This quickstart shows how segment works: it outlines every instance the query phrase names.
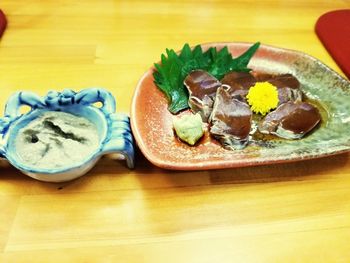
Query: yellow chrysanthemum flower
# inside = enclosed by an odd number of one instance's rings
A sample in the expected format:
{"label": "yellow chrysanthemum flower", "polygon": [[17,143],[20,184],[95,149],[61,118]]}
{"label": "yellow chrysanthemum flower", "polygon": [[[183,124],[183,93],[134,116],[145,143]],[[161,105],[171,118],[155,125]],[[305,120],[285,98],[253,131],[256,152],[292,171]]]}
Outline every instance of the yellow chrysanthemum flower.
{"label": "yellow chrysanthemum flower", "polygon": [[276,87],[270,83],[268,82],[257,82],[254,86],[250,88],[247,96],[246,97],[248,102],[251,107],[251,110],[255,113],[260,114],[264,116],[265,115],[271,110],[277,107],[278,103],[278,92]]}

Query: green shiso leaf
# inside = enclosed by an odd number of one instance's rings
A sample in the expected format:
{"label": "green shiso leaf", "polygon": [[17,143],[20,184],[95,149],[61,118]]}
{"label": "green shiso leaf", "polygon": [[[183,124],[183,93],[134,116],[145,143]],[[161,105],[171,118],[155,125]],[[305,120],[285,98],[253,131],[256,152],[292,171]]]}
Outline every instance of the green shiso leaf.
{"label": "green shiso leaf", "polygon": [[240,56],[232,60],[230,66],[230,71],[237,71],[244,72],[248,72],[252,69],[247,68],[247,66],[250,60],[253,56],[259,47],[260,45],[260,43],[258,42],[253,45],[245,52]]}
{"label": "green shiso leaf", "polygon": [[194,70],[199,69],[205,70],[220,80],[224,75],[231,71],[244,72],[248,72],[252,70],[247,67],[250,60],[258,48],[260,44],[258,41],[239,57],[233,58],[226,46],[219,51],[214,47],[209,48],[205,53],[199,44],[192,49],[189,44],[185,44],[180,53],[178,55],[173,49],[166,49],[166,54],[161,54],[161,63],[154,65],[156,69],[153,74],[155,83],[160,90],[165,94],[169,102],[168,110],[172,113],[175,114],[180,111],[188,108],[188,92],[183,83],[184,80],[189,73]]}

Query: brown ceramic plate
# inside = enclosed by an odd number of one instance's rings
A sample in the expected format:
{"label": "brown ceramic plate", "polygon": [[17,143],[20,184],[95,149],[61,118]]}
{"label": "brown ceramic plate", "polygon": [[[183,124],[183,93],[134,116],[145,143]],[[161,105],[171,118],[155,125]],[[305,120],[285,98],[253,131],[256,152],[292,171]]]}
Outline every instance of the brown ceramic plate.
{"label": "brown ceramic plate", "polygon": [[[228,168],[286,162],[322,157],[345,152],[350,150],[350,83],[318,60],[310,56],[300,52],[262,45],[249,63],[249,67],[258,72],[277,74],[290,73],[297,77],[301,83],[303,92],[320,107],[322,115],[322,124],[311,134],[300,140],[273,140],[251,145],[242,150],[231,151],[223,149],[218,142],[210,137],[208,133],[193,147],[179,141],[174,135],[172,124],[173,115],[167,109],[167,99],[158,89],[153,82],[153,68],[147,71],[137,85],[132,102],[131,115],[131,124],[133,133],[140,149],[147,159],[155,165],[166,169],[185,170],[198,170]],[[202,45],[204,50],[211,46],[220,48],[227,45],[234,58],[244,52],[252,44],[246,43],[215,43]],[[187,111],[180,114],[188,114]]]}

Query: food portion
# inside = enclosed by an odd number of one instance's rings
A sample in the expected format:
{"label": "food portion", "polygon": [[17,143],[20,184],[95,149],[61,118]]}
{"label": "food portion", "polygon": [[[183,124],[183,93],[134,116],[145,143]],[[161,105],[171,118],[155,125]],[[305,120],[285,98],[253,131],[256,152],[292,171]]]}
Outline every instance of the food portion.
{"label": "food portion", "polygon": [[259,132],[266,134],[273,134],[279,137],[287,139],[299,139],[309,132],[321,121],[321,117],[319,112],[317,108],[309,103],[303,102],[288,102],[281,105],[275,110],[267,115],[264,120],[260,123],[259,128]]}
{"label": "food portion", "polygon": [[99,145],[99,138],[96,126],[91,122],[85,118],[76,116],[70,113],[49,111],[44,113],[19,130],[16,139],[16,152],[24,164],[39,169],[54,169],[70,167],[80,163],[96,151]]}
{"label": "food portion", "polygon": [[232,97],[225,86],[221,86],[223,87],[218,88],[212,113],[210,119],[210,134],[219,140],[225,148],[233,150],[234,149],[240,149],[245,147],[248,142],[249,135],[251,128],[252,116],[252,112],[247,104],[236,99]]}
{"label": "food portion", "polygon": [[299,82],[293,75],[289,74],[281,74],[283,75],[278,75],[267,80],[270,83],[276,87],[278,91],[279,105],[280,105],[289,101],[301,101],[302,99],[302,93],[300,89],[300,84]]}
{"label": "food portion", "polygon": [[[167,56],[162,55],[161,64],[155,64],[156,70],[154,74],[155,83],[161,91],[165,93],[169,101],[169,111],[174,114],[189,108],[194,115],[186,115],[174,122],[174,127],[181,140],[193,145],[203,135],[203,131],[199,132],[199,127],[203,126],[199,121],[201,116],[201,121],[208,123],[208,133],[220,142],[224,148],[232,150],[241,149],[249,145],[254,134],[270,134],[283,139],[300,139],[315,128],[321,121],[321,116],[318,109],[310,103],[302,101],[305,97],[300,87],[300,83],[296,77],[291,74],[274,75],[253,71],[247,67],[250,60],[259,47],[257,42],[239,57],[233,59],[226,46],[220,50],[213,48],[203,52],[200,46],[196,46],[192,51],[187,43],[178,55],[172,50],[167,50]],[[187,124],[181,126],[178,122],[183,122]]]}
{"label": "food portion", "polygon": [[183,141],[189,144],[190,145],[195,145],[196,142],[202,137],[204,133],[202,119],[199,113],[195,114],[196,115],[189,114],[178,118],[174,118],[173,123],[174,129],[176,133],[177,136]]}
{"label": "food portion", "polygon": [[184,81],[184,84],[187,89],[189,93],[189,98],[188,103],[193,113],[198,113],[202,116],[203,121],[207,121],[212,111],[214,100],[215,95],[218,88],[222,85],[217,79],[205,71],[201,70],[194,70],[188,74]]}
{"label": "food portion", "polygon": [[221,81],[221,83],[230,87],[229,91],[232,96],[237,99],[245,102],[246,100],[246,95],[248,94],[249,88],[253,86],[257,81],[253,75],[247,72],[230,72],[225,75]]}

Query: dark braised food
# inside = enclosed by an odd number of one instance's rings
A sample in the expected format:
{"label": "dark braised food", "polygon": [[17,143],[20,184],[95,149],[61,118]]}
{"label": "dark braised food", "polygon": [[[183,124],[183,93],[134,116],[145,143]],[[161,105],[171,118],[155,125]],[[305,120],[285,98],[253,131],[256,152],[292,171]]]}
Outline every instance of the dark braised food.
{"label": "dark braised food", "polygon": [[189,98],[188,103],[193,113],[200,113],[203,121],[206,122],[208,119],[212,111],[214,100],[215,95],[217,90],[221,85],[220,81],[205,71],[201,70],[194,70],[188,74],[184,81],[184,85],[185,85],[189,93]]}
{"label": "dark braised food", "polygon": [[310,104],[306,102],[288,102],[281,105],[275,110],[267,115],[264,120],[260,123],[259,128],[259,132],[266,134],[273,134],[279,137],[287,139],[299,139],[309,132],[321,121],[321,117],[319,112],[317,108]]}
{"label": "dark braised food", "polygon": [[225,148],[233,150],[234,149],[242,149],[247,145],[250,131],[251,129],[252,116],[252,112],[247,104],[236,99],[232,97],[227,89],[225,86],[218,88],[216,96],[212,113],[210,119],[211,126],[210,129],[210,134],[220,141]]}

